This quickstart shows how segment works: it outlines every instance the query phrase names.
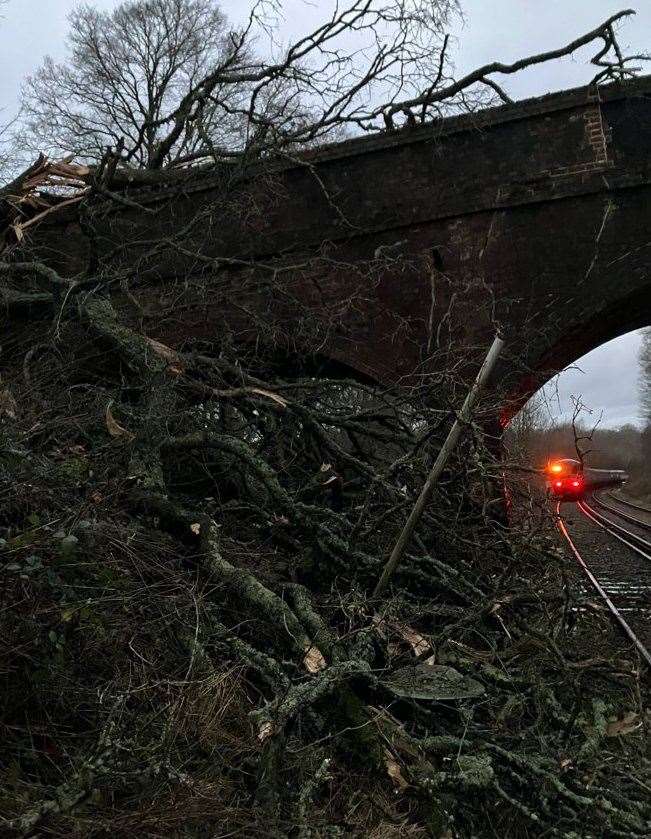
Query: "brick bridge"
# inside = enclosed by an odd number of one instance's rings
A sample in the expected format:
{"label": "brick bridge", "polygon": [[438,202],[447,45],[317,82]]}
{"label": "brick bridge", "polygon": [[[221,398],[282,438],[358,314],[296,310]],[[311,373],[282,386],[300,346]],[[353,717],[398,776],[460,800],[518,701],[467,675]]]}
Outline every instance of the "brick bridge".
{"label": "brick bridge", "polygon": [[[510,351],[499,376],[516,406],[531,389],[596,346],[630,330],[651,324],[651,76],[623,84],[575,89],[414,128],[354,139],[312,153],[234,188],[239,200],[220,200],[230,173],[212,170],[173,186],[174,198],[167,200],[165,190],[133,187],[123,194],[149,208],[147,213],[123,206],[97,238],[100,249],[117,248],[139,276],[156,278],[143,299],[144,330],[176,347],[189,337],[214,339],[225,320],[244,335],[251,317],[298,326],[296,302],[306,307],[320,341],[320,353],[377,380],[393,381],[427,368],[437,341],[453,321],[454,339],[468,345],[470,358],[485,352],[497,320],[506,330]],[[152,256],[142,241],[181,232],[176,246]],[[277,281],[292,275],[292,286],[276,286],[250,263],[293,268],[276,276]],[[66,251],[83,251],[77,225],[68,222]],[[235,307],[225,306],[224,289],[239,299]],[[235,262],[217,265],[209,258],[226,256]],[[444,317],[453,302],[457,319]],[[302,261],[317,254],[320,258],[309,266]],[[188,292],[187,275],[197,279]],[[74,267],[60,256],[59,267]]]}

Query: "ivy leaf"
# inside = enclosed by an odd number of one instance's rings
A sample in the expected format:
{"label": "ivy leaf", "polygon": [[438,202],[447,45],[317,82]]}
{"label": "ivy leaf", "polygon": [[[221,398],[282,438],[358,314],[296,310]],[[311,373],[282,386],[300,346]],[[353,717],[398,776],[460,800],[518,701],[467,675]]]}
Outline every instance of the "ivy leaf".
{"label": "ivy leaf", "polygon": [[106,425],[108,432],[113,438],[125,440],[127,442],[131,442],[135,439],[135,435],[120,425],[115,419],[111,411],[111,407],[109,403],[106,410]]}
{"label": "ivy leaf", "polygon": [[629,734],[642,727],[642,721],[640,715],[632,711],[624,715],[621,719],[609,722],[606,728],[606,736],[612,737]]}

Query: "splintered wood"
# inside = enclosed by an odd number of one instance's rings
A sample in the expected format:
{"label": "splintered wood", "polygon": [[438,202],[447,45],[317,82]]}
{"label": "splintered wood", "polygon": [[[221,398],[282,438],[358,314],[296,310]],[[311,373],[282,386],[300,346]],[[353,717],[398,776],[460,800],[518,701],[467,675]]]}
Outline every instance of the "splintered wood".
{"label": "splintered wood", "polygon": [[0,190],[0,252],[22,241],[25,235],[26,230],[42,220],[47,216],[73,204],[80,202],[90,189],[85,179],[91,174],[90,167],[73,163],[70,157],[59,161],[50,161],[43,153],[31,166],[10,183]]}

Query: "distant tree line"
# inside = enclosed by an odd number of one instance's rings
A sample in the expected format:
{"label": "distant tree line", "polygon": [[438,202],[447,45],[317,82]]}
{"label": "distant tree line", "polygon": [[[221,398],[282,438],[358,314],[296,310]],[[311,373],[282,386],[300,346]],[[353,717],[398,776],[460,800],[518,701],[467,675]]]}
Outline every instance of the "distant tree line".
{"label": "distant tree line", "polygon": [[[641,416],[644,425],[641,437],[642,470],[647,491],[651,488],[651,326],[644,331],[639,357],[639,385]],[[644,468],[646,464],[646,475],[644,475]]]}

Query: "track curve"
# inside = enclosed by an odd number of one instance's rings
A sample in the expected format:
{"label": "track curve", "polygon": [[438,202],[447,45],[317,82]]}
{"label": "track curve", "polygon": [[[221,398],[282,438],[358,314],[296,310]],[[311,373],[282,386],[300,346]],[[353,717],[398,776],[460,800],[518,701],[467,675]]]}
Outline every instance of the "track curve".
{"label": "track curve", "polygon": [[[640,555],[647,561],[651,563],[651,543],[650,539],[651,531],[647,526],[636,522],[634,529],[613,519],[612,514],[608,518],[584,500],[577,502],[577,506],[586,517],[605,530],[612,536]],[[625,523],[627,519],[616,511],[615,517],[619,516]]]}
{"label": "track curve", "polygon": [[[593,504],[625,523],[625,525],[632,525],[635,530],[647,535],[651,540],[651,513],[642,507],[624,502],[619,499],[611,493],[598,493],[594,493],[589,501]],[[604,500],[606,497],[611,501]]]}
{"label": "track curve", "polygon": [[639,512],[647,513],[651,516],[651,509],[643,505],[635,503],[618,495],[615,495],[614,491],[609,491],[604,493],[618,503],[630,508]]}

